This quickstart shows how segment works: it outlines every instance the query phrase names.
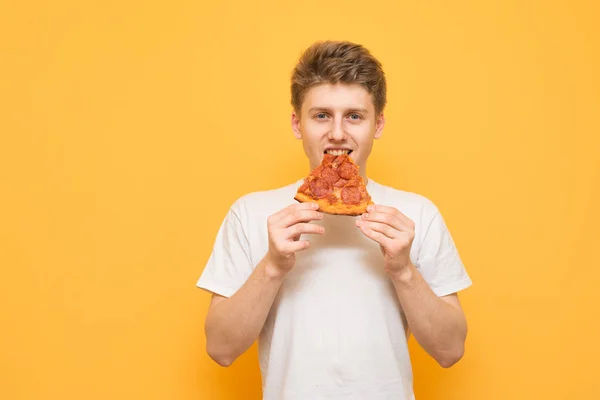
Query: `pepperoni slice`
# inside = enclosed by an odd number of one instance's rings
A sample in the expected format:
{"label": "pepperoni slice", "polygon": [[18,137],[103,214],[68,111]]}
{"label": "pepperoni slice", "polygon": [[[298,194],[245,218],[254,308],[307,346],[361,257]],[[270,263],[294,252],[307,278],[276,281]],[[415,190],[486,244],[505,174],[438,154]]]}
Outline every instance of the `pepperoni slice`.
{"label": "pepperoni slice", "polygon": [[326,153],[324,156],[323,160],[321,163],[321,165],[330,165],[335,159],[337,157]]}
{"label": "pepperoni slice", "polygon": [[332,191],[331,184],[322,178],[317,178],[310,181],[309,186],[311,191],[316,198],[323,198],[328,196]]}
{"label": "pepperoni slice", "polygon": [[356,204],[360,203],[361,198],[361,194],[359,189],[357,188],[359,187],[350,186],[352,187],[346,187],[342,188],[341,195],[342,201],[346,204]]}
{"label": "pepperoni slice", "polygon": [[338,181],[340,178],[339,174],[332,168],[330,167],[326,167],[322,170],[321,177],[324,179],[328,182],[332,184]]}
{"label": "pepperoni slice", "polygon": [[338,174],[343,178],[346,179],[350,179],[356,175],[358,175],[358,170],[355,166],[348,162],[345,162],[339,166],[337,170]]}

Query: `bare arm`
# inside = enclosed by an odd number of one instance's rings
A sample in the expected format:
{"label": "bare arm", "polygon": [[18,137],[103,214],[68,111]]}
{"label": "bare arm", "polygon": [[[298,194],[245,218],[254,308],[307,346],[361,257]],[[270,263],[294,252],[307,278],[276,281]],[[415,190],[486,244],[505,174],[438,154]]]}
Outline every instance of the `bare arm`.
{"label": "bare arm", "polygon": [[447,368],[453,365],[461,359],[464,353],[464,345],[467,333],[467,325],[465,317],[456,294],[442,297],[438,297],[430,288],[421,275],[411,263],[402,272],[395,275],[390,275],[411,331],[420,345],[429,354],[443,367]]}
{"label": "bare arm", "polygon": [[414,222],[394,208],[376,205],[356,223],[365,235],[380,244],[384,257],[385,268],[394,284],[397,295],[408,322],[409,328],[421,346],[443,367],[451,367],[463,357],[467,330],[466,320],[456,294],[440,298],[435,294],[410,260],[410,251],[414,237]]}
{"label": "bare arm", "polygon": [[228,366],[251,346],[258,336],[264,324],[271,306],[283,280],[283,275],[272,272],[274,268],[266,256],[257,266],[252,274],[242,287],[232,296],[228,298],[214,294],[212,299],[208,314],[206,318],[205,331],[207,339],[207,351],[210,357],[222,366]]}
{"label": "bare arm", "polygon": [[321,226],[308,223],[308,221],[322,218],[322,214],[316,211],[317,205],[313,203],[299,203],[288,207],[269,217],[267,222],[269,237],[269,251],[256,267],[251,275],[236,293],[229,298],[213,294],[205,325],[206,343],[208,355],[221,366],[229,366],[243,353],[247,350],[258,337],[263,327],[274,300],[287,272],[292,269],[295,263],[295,252],[305,249],[311,244],[306,240],[299,240],[302,234],[320,234],[324,232]]}

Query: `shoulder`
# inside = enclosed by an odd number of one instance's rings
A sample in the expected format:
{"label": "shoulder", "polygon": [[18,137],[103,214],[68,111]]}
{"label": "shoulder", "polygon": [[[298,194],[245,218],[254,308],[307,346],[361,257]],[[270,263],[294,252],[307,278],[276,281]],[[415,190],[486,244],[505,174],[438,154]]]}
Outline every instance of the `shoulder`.
{"label": "shoulder", "polygon": [[257,217],[261,218],[272,214],[287,206],[295,203],[294,196],[302,181],[297,181],[290,184],[277,188],[251,192],[243,195],[235,200],[231,207],[231,211],[240,218],[244,218]]}

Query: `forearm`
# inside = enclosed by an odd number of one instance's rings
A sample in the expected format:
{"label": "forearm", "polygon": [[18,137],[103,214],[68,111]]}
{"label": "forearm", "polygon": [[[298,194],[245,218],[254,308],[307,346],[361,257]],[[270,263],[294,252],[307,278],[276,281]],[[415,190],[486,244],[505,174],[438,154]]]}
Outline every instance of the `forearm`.
{"label": "forearm", "polygon": [[231,297],[223,300],[211,308],[207,316],[205,328],[207,341],[207,350],[210,356],[221,365],[228,366],[252,345],[261,331],[274,300],[283,280],[282,274],[274,273],[275,269],[266,257],[259,263],[250,277],[238,291]]}
{"label": "forearm", "polygon": [[464,353],[464,345],[467,333],[467,325],[462,310],[443,300],[434,293],[418,271],[412,263],[406,269],[395,275],[390,275],[398,297],[408,322],[409,328],[421,346],[442,366],[449,367],[458,361]]}

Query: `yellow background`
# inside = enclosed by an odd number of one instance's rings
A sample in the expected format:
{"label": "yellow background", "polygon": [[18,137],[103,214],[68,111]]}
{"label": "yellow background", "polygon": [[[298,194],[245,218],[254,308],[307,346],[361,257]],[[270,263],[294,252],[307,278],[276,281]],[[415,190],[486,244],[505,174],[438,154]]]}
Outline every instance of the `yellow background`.
{"label": "yellow background", "polygon": [[600,121],[600,8],[595,1],[390,1],[149,2],[141,1],[3,2],[0,8],[0,399],[259,399],[261,393],[255,346],[227,370],[211,362],[204,351],[203,321],[210,297],[194,286],[210,253],[215,233],[230,204],[243,193],[286,185],[309,171],[299,142],[294,139],[289,125],[289,74],[300,52],[317,39],[346,39],[363,43],[383,62],[389,81],[388,123],[369,163],[369,174],[379,182],[426,195],[441,208],[475,284],[461,296],[470,323],[466,357],[451,370],[440,369],[411,339],[417,399],[596,399],[599,393],[598,298],[600,255]]}

